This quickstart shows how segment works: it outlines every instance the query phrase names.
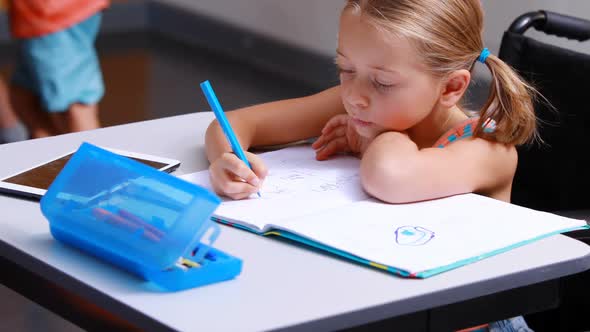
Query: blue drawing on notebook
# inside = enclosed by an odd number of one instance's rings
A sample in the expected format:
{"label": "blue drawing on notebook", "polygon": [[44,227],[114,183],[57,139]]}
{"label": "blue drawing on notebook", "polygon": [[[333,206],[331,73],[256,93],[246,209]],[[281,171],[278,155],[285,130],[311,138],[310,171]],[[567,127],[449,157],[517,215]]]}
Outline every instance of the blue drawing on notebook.
{"label": "blue drawing on notebook", "polygon": [[434,232],[422,227],[418,226],[402,226],[397,228],[395,232],[396,236],[396,243],[400,245],[411,246],[417,246],[424,245],[430,241],[435,235]]}

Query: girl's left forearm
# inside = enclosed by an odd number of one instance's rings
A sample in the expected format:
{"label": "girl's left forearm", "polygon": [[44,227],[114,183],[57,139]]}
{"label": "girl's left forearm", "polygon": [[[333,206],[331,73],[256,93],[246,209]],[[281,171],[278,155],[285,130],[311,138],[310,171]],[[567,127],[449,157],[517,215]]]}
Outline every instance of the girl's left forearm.
{"label": "girl's left forearm", "polygon": [[412,184],[416,174],[414,165],[418,162],[419,150],[417,146],[406,134],[398,132],[387,132],[378,136],[368,147],[362,157],[360,170],[361,182],[365,191],[371,195],[381,200],[392,203],[399,203],[413,201],[417,199],[417,193],[414,192]]}

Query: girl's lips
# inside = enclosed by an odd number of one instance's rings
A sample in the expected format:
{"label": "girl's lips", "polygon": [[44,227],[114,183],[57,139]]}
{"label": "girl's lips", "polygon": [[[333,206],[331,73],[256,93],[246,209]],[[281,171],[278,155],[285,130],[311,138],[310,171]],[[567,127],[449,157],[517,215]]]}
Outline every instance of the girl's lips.
{"label": "girl's lips", "polygon": [[365,121],[364,121],[357,118],[354,118],[352,119],[354,124],[360,126],[364,127],[365,126],[369,126],[373,123]]}

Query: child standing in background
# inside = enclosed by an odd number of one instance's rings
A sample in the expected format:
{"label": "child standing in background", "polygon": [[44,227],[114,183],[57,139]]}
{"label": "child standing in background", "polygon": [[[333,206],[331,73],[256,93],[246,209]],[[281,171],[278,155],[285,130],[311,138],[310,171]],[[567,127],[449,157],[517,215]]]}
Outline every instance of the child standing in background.
{"label": "child standing in background", "polygon": [[[12,80],[10,96],[15,111],[27,127],[32,138],[36,138],[98,128],[99,124],[97,104],[104,94],[103,80],[94,44],[100,26],[101,16],[100,11],[108,6],[109,0],[13,0],[8,3],[11,31],[18,44],[18,60]],[[129,323],[110,314],[97,306],[70,293],[58,285],[50,282],[41,281],[29,286],[53,298],[59,306],[66,307],[73,316],[85,321],[94,330],[139,330]]]}
{"label": "child standing in background", "polygon": [[28,139],[28,133],[26,129],[19,120],[12,107],[9,97],[8,89],[3,79],[0,79],[0,144],[10,143]]}
{"label": "child standing in background", "polygon": [[[25,140],[28,138],[28,133],[25,127],[19,120],[14,111],[10,102],[8,88],[4,80],[5,79],[0,79],[0,144],[8,143]],[[5,11],[7,8],[6,0],[0,0],[0,11]]]}
{"label": "child standing in background", "polygon": [[18,59],[11,86],[11,98],[14,109],[28,129],[31,137],[35,138],[98,128],[99,124],[97,104],[104,94],[103,80],[94,44],[100,25],[101,16],[100,11],[108,6],[109,0],[14,0],[9,2],[9,12],[11,32],[18,42]]}
{"label": "child standing in background", "polygon": [[[339,153],[354,153],[361,159],[360,177],[363,188],[371,195],[385,202],[398,203],[419,201],[472,192],[510,202],[512,183],[517,163],[516,145],[527,143],[536,137],[536,121],[532,100],[533,90],[507,65],[483,46],[483,13],[480,0],[347,0],[340,19],[336,62],[340,72],[340,84],[315,95],[254,106],[227,113],[228,118],[245,150],[250,147],[287,143],[319,136],[313,145],[318,161]],[[214,121],[206,132],[206,146],[211,182],[217,193],[236,199],[246,198],[260,190],[268,170],[259,157],[247,152],[252,170],[233,154],[218,123]],[[492,78],[489,98],[476,117],[470,117],[460,103],[470,82],[472,69],[477,62],[489,67]],[[480,329],[495,331],[530,331],[521,316],[508,320],[492,323]]]}

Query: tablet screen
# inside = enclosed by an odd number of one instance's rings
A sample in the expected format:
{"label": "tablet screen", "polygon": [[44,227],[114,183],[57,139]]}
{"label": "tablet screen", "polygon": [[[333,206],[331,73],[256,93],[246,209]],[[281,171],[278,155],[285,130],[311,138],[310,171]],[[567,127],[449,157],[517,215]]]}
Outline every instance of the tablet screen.
{"label": "tablet screen", "polygon": [[[46,191],[73,154],[73,152],[66,155],[10,176],[0,180],[0,192],[40,198]],[[166,172],[173,172],[181,163],[176,160],[117,150],[110,150],[130,158],[147,165]]]}
{"label": "tablet screen", "polygon": [[[10,177],[3,180],[3,182],[32,187],[47,190],[57,175],[69,160],[73,154],[68,155],[63,157]],[[168,164],[160,162],[132,157],[130,158],[158,169],[160,169],[168,165]]]}

